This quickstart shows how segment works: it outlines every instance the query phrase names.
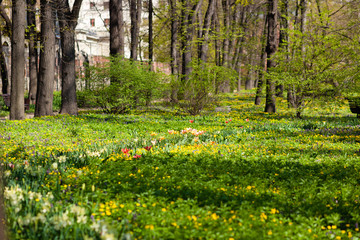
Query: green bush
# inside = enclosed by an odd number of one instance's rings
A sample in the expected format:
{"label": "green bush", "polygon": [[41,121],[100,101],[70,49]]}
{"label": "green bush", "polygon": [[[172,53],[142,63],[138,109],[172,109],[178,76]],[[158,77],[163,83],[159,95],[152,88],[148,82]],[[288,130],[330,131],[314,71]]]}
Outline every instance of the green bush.
{"label": "green bush", "polygon": [[179,79],[171,85],[174,87],[178,87],[179,88],[178,92],[179,106],[183,109],[188,113],[192,115],[197,115],[207,106],[215,101],[215,97],[221,85],[225,83],[225,82],[234,83],[236,78],[236,72],[228,68],[221,66],[217,66],[213,64],[206,63],[196,60],[191,63],[192,71],[190,75],[187,78]]}
{"label": "green bush", "polygon": [[88,90],[83,90],[85,91],[81,91],[77,92],[77,103],[79,108],[95,108],[100,106],[97,103],[96,96],[94,95],[94,91]]}
{"label": "green bush", "polygon": [[122,57],[111,58],[111,61],[105,66],[92,68],[90,77],[91,87],[94,91],[94,98],[96,102],[105,112],[112,113],[124,113],[133,108],[140,106],[148,105],[153,99],[159,98],[162,94],[166,80],[165,76],[161,74],[149,71],[149,67],[136,62],[124,60]]}

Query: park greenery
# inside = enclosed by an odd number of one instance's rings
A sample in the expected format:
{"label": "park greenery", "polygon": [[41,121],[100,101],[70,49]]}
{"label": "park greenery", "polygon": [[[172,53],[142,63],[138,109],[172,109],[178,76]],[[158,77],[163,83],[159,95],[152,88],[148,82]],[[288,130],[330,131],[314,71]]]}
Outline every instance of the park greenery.
{"label": "park greenery", "polygon": [[[295,118],[295,109],[289,109],[284,99],[277,98],[278,112],[274,114],[264,113],[262,107],[252,104],[255,96],[254,91],[243,91],[238,93],[222,95],[204,109],[200,115],[192,116],[180,108],[174,108],[159,102],[136,109],[130,109],[128,114],[104,114],[102,110],[83,110],[78,116],[60,115],[14,121],[1,121],[0,136],[1,146],[0,151],[5,185],[4,194],[8,228],[11,239],[359,239],[360,203],[359,175],[360,169],[360,121],[350,111],[347,100],[343,97],[335,97],[325,102],[318,100],[303,108],[303,119]],[[232,110],[228,112],[214,110],[222,107]]]}

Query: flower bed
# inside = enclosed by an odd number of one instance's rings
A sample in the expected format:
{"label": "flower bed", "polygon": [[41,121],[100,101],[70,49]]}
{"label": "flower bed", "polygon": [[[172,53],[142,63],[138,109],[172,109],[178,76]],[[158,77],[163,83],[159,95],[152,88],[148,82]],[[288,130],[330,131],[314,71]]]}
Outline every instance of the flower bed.
{"label": "flower bed", "polygon": [[170,112],[134,112],[130,115],[82,114],[76,117],[58,116],[20,121],[1,121],[0,135],[1,149],[6,188],[5,195],[8,228],[13,239],[234,239],[310,239],[314,238],[355,239],[359,237],[360,205],[360,160],[360,123],[358,119],[338,117],[327,118],[315,117],[306,117],[302,120],[291,118],[279,100],[280,113],[272,115],[261,113],[262,108],[251,105],[252,95],[241,95],[222,103],[231,106],[232,111],[228,113],[218,112],[202,116],[192,117]]}

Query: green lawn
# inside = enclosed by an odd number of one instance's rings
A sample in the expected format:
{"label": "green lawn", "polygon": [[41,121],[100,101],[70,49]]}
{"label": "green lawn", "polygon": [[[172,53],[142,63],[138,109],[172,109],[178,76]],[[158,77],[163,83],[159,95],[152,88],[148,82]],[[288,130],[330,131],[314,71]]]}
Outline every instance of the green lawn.
{"label": "green lawn", "polygon": [[136,111],[128,115],[105,115],[89,111],[74,117],[61,115],[21,121],[0,121],[1,156],[6,184],[5,192],[8,227],[13,239],[346,239],[359,239],[360,202],[360,120],[351,114],[346,101],[334,98],[331,102],[316,102],[306,108],[302,119],[296,119],[294,110],[288,110],[286,101],[278,99],[278,114],[267,114],[262,112],[263,106],[253,106],[253,92],[242,92],[241,94],[224,96],[217,106],[231,106],[231,113],[215,112],[210,108],[201,116],[189,116],[166,108]]}

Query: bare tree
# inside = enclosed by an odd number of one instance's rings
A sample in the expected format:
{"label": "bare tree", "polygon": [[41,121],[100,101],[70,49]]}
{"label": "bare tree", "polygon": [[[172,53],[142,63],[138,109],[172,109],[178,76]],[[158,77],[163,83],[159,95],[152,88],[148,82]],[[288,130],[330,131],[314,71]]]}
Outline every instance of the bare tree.
{"label": "bare tree", "polygon": [[122,56],[124,55],[124,30],[123,9],[123,1],[121,0],[110,0],[110,55],[113,56],[119,55]]}
{"label": "bare tree", "polygon": [[69,0],[59,0],[57,7],[59,19],[61,40],[61,48],[62,56],[61,54],[62,68],[62,81],[61,104],[61,108],[60,113],[63,114],[77,115],[78,111],[76,95],[76,83],[75,60],[75,29],[77,25],[77,21],[79,16],[79,13],[82,2],[82,0],[75,0],[71,9],[70,6]]}
{"label": "bare tree", "polygon": [[[266,48],[267,60],[267,71],[275,66],[275,61],[271,57],[276,53],[277,49],[277,23],[278,25],[277,12],[278,0],[268,0],[268,6],[267,19],[268,23],[267,44]],[[276,112],[275,84],[270,78],[266,78],[266,99],[265,112],[269,112],[272,113]]]}
{"label": "bare tree", "polygon": [[141,21],[142,4],[142,0],[129,0],[130,9],[131,29],[131,35],[130,58],[135,61],[137,60],[138,53],[137,49],[139,42],[139,33]]}
{"label": "bare tree", "polygon": [[25,40],[26,14],[26,0],[12,0],[12,27],[11,50],[11,56],[12,60],[11,69],[12,72],[11,77],[11,97],[10,116],[10,120],[20,120],[25,118],[24,109],[24,84],[25,54],[24,56],[25,48],[24,44]]}
{"label": "bare tree", "polygon": [[209,38],[209,34],[211,27],[211,20],[215,10],[215,6],[216,0],[209,0],[208,7],[206,12],[203,26],[202,27],[201,26],[202,30],[200,45],[200,49],[199,58],[204,62],[206,62],[208,57]]}
{"label": "bare tree", "polygon": [[36,98],[35,111],[34,117],[37,117],[49,115],[53,115],[53,90],[54,86],[55,66],[55,23],[54,25],[55,17],[55,10],[53,4],[50,0],[40,0],[41,8],[41,44],[42,46],[40,54],[40,67]]}
{"label": "bare tree", "polygon": [[177,7],[176,0],[169,0],[170,6],[171,26],[171,45],[170,49],[171,59],[171,73],[174,75],[178,75],[179,71],[178,52],[177,43],[178,45],[178,29],[179,21],[177,11]]}
{"label": "bare tree", "polygon": [[28,11],[27,11],[28,35],[29,42],[28,46],[29,52],[29,78],[30,82],[29,87],[29,98],[33,104],[36,98],[37,87],[38,71],[38,62],[37,45],[37,41],[36,18],[36,0],[27,0]]}
{"label": "bare tree", "polygon": [[149,40],[149,61],[150,69],[152,69],[153,55],[153,2],[154,1],[150,0],[148,2],[148,26],[149,32],[148,36]]}
{"label": "bare tree", "polygon": [[191,0],[182,0],[181,3],[182,4],[181,9],[181,43],[182,53],[181,51],[182,57],[182,75],[184,79],[187,79],[191,72],[190,64],[192,59],[192,43],[194,36],[194,32],[196,20],[196,15],[199,10],[202,6],[203,0],[198,0],[193,4]]}
{"label": "bare tree", "polygon": [[6,64],[5,55],[3,50],[2,41],[2,35],[11,36],[11,30],[12,24],[10,19],[5,10],[3,4],[2,6],[2,1],[0,1],[0,14],[3,19],[5,22],[5,26],[4,28],[0,30],[0,68],[2,83],[2,93],[5,94],[9,93],[10,89],[9,88],[10,86],[8,76],[8,68]]}

